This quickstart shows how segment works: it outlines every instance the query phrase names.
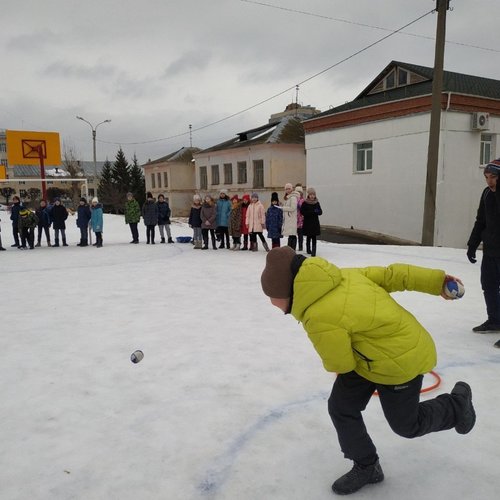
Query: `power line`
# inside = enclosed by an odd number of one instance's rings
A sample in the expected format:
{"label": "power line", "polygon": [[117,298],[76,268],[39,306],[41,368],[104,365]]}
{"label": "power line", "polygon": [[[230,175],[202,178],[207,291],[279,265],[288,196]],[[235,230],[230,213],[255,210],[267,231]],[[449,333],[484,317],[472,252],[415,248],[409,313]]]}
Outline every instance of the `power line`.
{"label": "power line", "polygon": [[[244,113],[274,99],[296,88],[297,85],[301,85],[321,75],[347,61],[398,33],[422,19],[428,15],[434,12],[434,8],[398,29],[388,34],[350,55],[326,68],[291,86],[253,105],[218,120],[196,128],[192,128],[191,132],[196,132],[215,125]],[[190,134],[190,131],[185,132],[162,138],[144,141],[134,142],[123,142],[125,141],[116,142],[106,141],[97,139],[98,142],[109,144],[122,145],[137,145],[154,143],[168,140]]]}
{"label": "power line", "polygon": [[[385,31],[392,32],[393,30],[389,28],[362,23],[340,18],[333,17],[300,10],[266,3],[253,0],[239,0],[242,2],[266,7],[309,16],[343,23],[363,27]],[[483,50],[500,53],[500,50],[492,48],[448,40],[446,40],[446,44],[451,44]],[[400,33],[405,35],[429,40],[434,41],[436,37],[414,33],[402,32]]]}

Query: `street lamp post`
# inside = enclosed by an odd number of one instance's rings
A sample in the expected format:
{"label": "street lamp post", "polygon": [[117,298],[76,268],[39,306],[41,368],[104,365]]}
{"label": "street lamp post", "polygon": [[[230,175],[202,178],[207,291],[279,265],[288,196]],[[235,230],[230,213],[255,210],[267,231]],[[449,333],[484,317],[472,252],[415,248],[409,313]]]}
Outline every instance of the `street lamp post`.
{"label": "street lamp post", "polygon": [[94,127],[92,123],[80,116],[76,116],[76,118],[85,122],[90,126],[92,131],[93,147],[93,158],[94,166],[95,182],[97,182],[97,178],[98,176],[97,172],[96,151],[96,131],[99,125],[111,122],[111,119],[107,119],[101,122],[100,122]]}

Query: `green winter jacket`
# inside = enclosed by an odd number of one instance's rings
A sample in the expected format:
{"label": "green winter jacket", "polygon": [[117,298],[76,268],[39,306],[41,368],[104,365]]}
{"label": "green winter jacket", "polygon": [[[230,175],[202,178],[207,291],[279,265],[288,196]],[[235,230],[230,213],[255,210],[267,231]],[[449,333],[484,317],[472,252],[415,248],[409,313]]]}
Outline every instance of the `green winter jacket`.
{"label": "green winter jacket", "polygon": [[141,209],[139,203],[134,199],[130,200],[127,200],[125,204],[125,224],[135,223],[139,223],[141,215]]}
{"label": "green winter jacket", "polygon": [[294,292],[291,313],[305,328],[327,371],[341,373],[353,371],[372,382],[389,385],[402,384],[433,369],[436,363],[436,352],[434,343],[430,335],[416,319],[390,296],[390,292],[409,290],[418,291],[440,296],[445,276],[445,272],[403,264],[394,264],[387,267],[347,268],[341,269],[319,257],[311,257],[303,262],[294,280]]}

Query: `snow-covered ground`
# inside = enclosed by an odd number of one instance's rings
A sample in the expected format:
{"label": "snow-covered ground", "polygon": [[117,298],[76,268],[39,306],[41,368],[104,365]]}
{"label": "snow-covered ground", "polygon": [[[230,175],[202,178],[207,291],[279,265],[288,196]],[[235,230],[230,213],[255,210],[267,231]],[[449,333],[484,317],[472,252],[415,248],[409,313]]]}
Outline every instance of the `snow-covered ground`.
{"label": "snow-covered ground", "polygon": [[[105,215],[104,248],[77,248],[78,233],[72,216],[68,221],[69,248],[39,248],[29,252],[12,249],[0,253],[1,316],[0,495],[1,500],[137,500],[331,500],[330,483],[352,466],[342,455],[325,406],[334,376],[325,371],[300,325],[271,305],[260,289],[260,276],[265,260],[265,252],[195,251],[190,244],[159,245],[129,245],[130,232],[120,216]],[[463,279],[467,293],[461,301],[451,301],[416,293],[399,293],[396,298],[430,330],[437,344],[441,387],[423,397],[432,397],[451,388],[458,379],[471,384],[478,417],[476,428],[464,437],[451,430],[408,441],[392,433],[374,396],[365,413],[365,420],[378,449],[387,480],[365,488],[351,498],[368,499],[499,499],[500,385],[500,351],[492,346],[499,336],[473,334],[470,328],[486,319],[479,279],[479,264],[469,264],[462,249],[385,246],[341,245],[319,242],[317,253],[341,266],[387,265],[395,261],[440,268]],[[10,247],[13,238],[5,216],[1,227],[4,246]],[[174,236],[191,235],[191,230],[183,224],[172,225]],[[131,364],[130,353],[141,348],[145,356],[140,364]],[[429,375],[423,385],[434,382]]]}

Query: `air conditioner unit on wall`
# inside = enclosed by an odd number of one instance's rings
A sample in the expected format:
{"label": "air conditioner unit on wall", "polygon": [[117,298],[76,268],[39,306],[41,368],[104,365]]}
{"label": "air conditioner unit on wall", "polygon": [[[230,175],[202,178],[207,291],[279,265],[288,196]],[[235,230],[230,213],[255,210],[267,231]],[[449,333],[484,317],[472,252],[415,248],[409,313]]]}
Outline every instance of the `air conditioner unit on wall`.
{"label": "air conditioner unit on wall", "polygon": [[471,126],[472,130],[488,130],[489,128],[489,113],[483,112],[476,112],[472,114],[472,121]]}

